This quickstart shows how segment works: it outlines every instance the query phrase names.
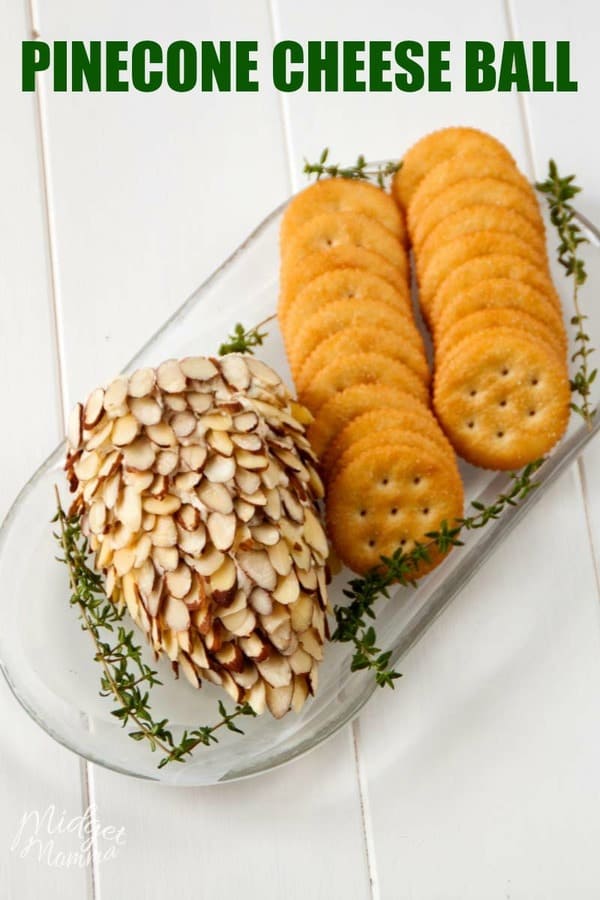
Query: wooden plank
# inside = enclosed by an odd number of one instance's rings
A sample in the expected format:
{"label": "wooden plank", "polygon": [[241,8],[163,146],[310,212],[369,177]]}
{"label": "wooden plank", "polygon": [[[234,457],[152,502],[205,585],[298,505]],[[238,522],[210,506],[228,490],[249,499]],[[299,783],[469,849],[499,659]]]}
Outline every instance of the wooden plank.
{"label": "wooden plank", "polygon": [[[58,441],[62,429],[44,209],[43,188],[34,97],[21,95],[18,75],[20,64],[20,41],[29,35],[24,3],[4,4],[0,34],[0,49],[6,76],[0,83],[0,102],[5,130],[1,144],[0,269],[0,380],[4,386],[2,444],[0,451],[0,519],[4,516],[22,484]],[[0,738],[0,795],[3,799],[0,820],[0,897],[13,898],[43,896],[57,900],[78,900],[86,894],[88,870],[75,867],[61,868],[39,860],[40,844],[27,849],[27,840],[34,835],[36,811],[41,817],[51,805],[71,818],[81,813],[80,766],[77,758],[51,740],[25,713],[1,677],[2,728]],[[78,842],[73,835],[57,836],[49,856],[55,864],[58,852],[75,850]],[[44,822],[37,835],[45,851],[51,837]],[[33,813],[18,840],[17,835],[25,813]]]}
{"label": "wooden plank", "polygon": [[[147,337],[289,191],[286,159],[282,148],[279,100],[274,94],[176,95],[168,93],[149,96],[46,95],[50,167],[68,392],[70,400],[125,363]],[[286,769],[258,779],[199,792],[161,788],[124,779],[94,767],[91,785],[101,820],[127,827],[127,851],[95,874],[104,897],[119,897],[126,887],[149,900],[171,893],[186,896],[196,876],[201,895],[279,897],[366,897],[368,883],[351,734],[348,729],[332,743]],[[168,8],[158,3],[144,4],[144,29],[140,35],[137,3],[126,7],[114,0],[93,11],[69,0],[50,3],[40,3],[40,29],[45,39],[118,36],[134,40],[150,35],[164,43],[183,36],[190,40],[254,38],[264,47],[271,40],[267,5],[247,6],[201,8],[189,2]]]}

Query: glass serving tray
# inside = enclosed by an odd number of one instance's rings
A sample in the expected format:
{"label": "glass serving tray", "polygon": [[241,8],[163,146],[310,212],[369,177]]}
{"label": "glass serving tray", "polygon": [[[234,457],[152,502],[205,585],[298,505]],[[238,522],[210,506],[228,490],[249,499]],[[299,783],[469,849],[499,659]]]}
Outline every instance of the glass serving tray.
{"label": "glass serving tray", "polygon": [[[94,659],[92,642],[81,630],[76,610],[70,607],[66,568],[55,562],[56,549],[49,524],[54,512],[54,484],[58,484],[65,503],[68,495],[62,468],[65,447],[61,445],[30,479],[14,503],[0,530],[0,582],[4,585],[1,597],[0,664],[13,693],[35,721],[60,743],[93,762],[122,773],[174,785],[197,786],[233,780],[267,771],[316,747],[356,716],[376,688],[371,673],[350,673],[352,644],[329,644],[320,672],[318,697],[308,701],[300,716],[292,713],[277,722],[268,715],[242,721],[244,737],[225,731],[219,743],[209,748],[200,747],[185,764],[173,763],[158,771],[159,753],[153,754],[145,742],[134,743],[112,715],[113,702],[98,695],[100,670]],[[274,313],[277,299],[279,258],[278,235],[284,204],[270,215],[236,252],[195,292],[133,359],[125,371],[190,354],[213,354],[239,320],[248,328]],[[568,467],[600,427],[600,414],[590,432],[579,417],[573,415],[570,431],[537,475],[541,485],[518,507],[509,509],[501,519],[465,536],[465,544],[414,589],[400,589],[377,609],[378,646],[392,650],[392,663],[396,665],[555,479]],[[184,680],[174,681],[167,661],[156,663],[164,686],[153,689],[152,707],[157,717],[167,716],[177,732],[217,720],[216,701],[223,695],[208,683],[198,692]],[[506,487],[508,476],[461,465],[467,500],[490,500]],[[582,301],[589,304],[592,285],[600,285],[600,232],[580,216],[591,243],[584,251],[589,278]],[[277,323],[273,321],[260,355],[292,384]],[[351,573],[343,570],[331,586],[331,605],[343,602],[342,590]],[[570,287],[559,268],[554,274],[565,305],[565,315],[571,317]],[[589,323],[595,346],[600,345],[600,315]],[[549,228],[550,258],[554,259],[554,230]],[[98,371],[98,382],[107,380],[115,373]],[[147,662],[154,665],[152,654],[146,651]]]}

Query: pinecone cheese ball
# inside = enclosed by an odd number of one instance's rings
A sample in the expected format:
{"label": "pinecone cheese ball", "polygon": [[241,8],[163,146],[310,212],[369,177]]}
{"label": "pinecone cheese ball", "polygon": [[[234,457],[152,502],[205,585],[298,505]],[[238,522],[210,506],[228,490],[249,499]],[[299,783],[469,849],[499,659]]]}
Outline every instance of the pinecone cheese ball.
{"label": "pinecone cheese ball", "polygon": [[315,503],[324,494],[304,427],[311,416],[293,400],[275,371],[253,357],[234,354],[222,358],[192,357],[136,371],[92,392],[85,405],[78,404],[70,417],[66,471],[75,498],[71,509],[82,513],[82,529],[89,538],[97,568],[105,574],[107,595],[116,603],[124,604],[157,653],[164,653],[196,688],[203,678],[222,687],[237,702],[247,701],[260,714],[266,707],[278,719],[290,709],[300,710],[309,693],[315,693],[326,632],[326,565],[328,546]]}

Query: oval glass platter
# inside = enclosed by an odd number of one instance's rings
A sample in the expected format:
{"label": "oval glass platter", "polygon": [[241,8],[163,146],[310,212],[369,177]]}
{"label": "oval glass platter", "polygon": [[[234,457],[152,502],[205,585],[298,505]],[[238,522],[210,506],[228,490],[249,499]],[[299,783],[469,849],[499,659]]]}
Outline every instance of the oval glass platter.
{"label": "oval glass platter", "polygon": [[[225,732],[217,745],[196,748],[193,758],[158,769],[159,753],[151,753],[146,742],[135,743],[112,715],[113,702],[99,696],[100,671],[89,636],[81,631],[76,609],[70,607],[66,568],[55,561],[56,550],[50,522],[55,512],[54,485],[58,485],[65,505],[69,496],[62,468],[65,448],[62,444],[31,478],[14,503],[0,531],[0,576],[3,587],[1,601],[0,664],[11,689],[32,718],[59,742],[89,760],[119,772],[164,783],[191,786],[206,785],[261,773],[303,754],[334,734],[357,714],[376,688],[372,673],[351,673],[352,644],[328,644],[316,698],[308,701],[300,715],[291,713],[278,722],[269,715],[241,720],[244,736]],[[275,313],[277,299],[279,258],[278,234],[284,206],[274,211],[220,268],[182,306],[132,360],[125,372],[173,357],[214,353],[239,320],[248,328]],[[600,427],[600,414],[590,431],[579,417],[573,415],[569,432],[536,476],[541,485],[522,502],[485,528],[465,534],[465,544],[414,589],[402,588],[377,607],[378,646],[392,651],[391,663],[396,665],[550,484],[568,467]],[[163,685],[152,690],[152,706],[155,718],[168,717],[176,733],[216,721],[220,691],[207,683],[197,692],[183,679],[174,681],[167,661],[155,662],[148,648],[144,660],[157,669]],[[467,504],[472,500],[489,501],[505,489],[509,476],[462,466]],[[583,249],[589,276],[583,303],[600,282],[600,233],[580,216],[591,244]],[[268,324],[269,335],[258,354],[292,384],[276,321]],[[351,573],[344,571],[335,578],[330,591],[331,606],[344,602],[342,591]],[[565,305],[565,318],[571,317],[570,286],[557,266],[554,276]],[[600,322],[590,318],[593,345],[600,345]],[[549,258],[554,259],[554,230],[549,227]],[[98,372],[99,384],[116,373]]]}

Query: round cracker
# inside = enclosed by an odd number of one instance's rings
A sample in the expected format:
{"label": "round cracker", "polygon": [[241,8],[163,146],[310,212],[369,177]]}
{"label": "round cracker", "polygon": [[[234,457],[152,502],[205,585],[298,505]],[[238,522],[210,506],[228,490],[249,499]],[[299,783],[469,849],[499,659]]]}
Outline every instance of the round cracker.
{"label": "round cracker", "polygon": [[520,214],[544,235],[546,231],[534,191],[530,188],[526,190],[511,183],[494,178],[465,178],[443,191],[429,204],[420,217],[410,238],[416,251],[421,247],[429,234],[439,223],[459,210],[474,205],[484,204],[503,208],[512,209]]}
{"label": "round cracker", "polygon": [[289,262],[284,271],[280,272],[281,284],[280,304],[287,305],[305,286],[324,273],[343,268],[361,269],[379,276],[399,290],[406,288],[407,280],[405,273],[390,263],[378,253],[352,246],[340,246],[309,254],[301,260]]}
{"label": "round cracker", "polygon": [[[451,475],[458,474],[458,470],[454,453],[449,453],[441,448],[436,441],[416,431],[411,431],[397,426],[389,425],[380,431],[364,435],[352,443],[338,458],[337,468],[342,471],[355,458],[368,450],[373,450],[383,446],[404,447],[410,447],[423,450],[445,465]],[[330,471],[330,480],[338,475],[335,470]]]}
{"label": "round cracker", "polygon": [[378,253],[408,277],[408,262],[406,252],[400,241],[383,226],[373,219],[358,213],[324,213],[308,221],[297,231],[287,247],[282,247],[282,268],[285,269],[290,260],[298,262],[311,253],[323,251],[340,246],[357,247]]}
{"label": "round cracker", "polygon": [[508,254],[519,256],[540,267],[542,271],[547,272],[547,265],[544,255],[535,247],[513,235],[488,231],[482,231],[452,240],[440,247],[431,255],[427,267],[422,271],[419,281],[421,306],[430,319],[434,297],[448,276],[459,266],[471,259],[492,254]]}
{"label": "round cracker", "polygon": [[321,457],[325,455],[330,444],[347,424],[360,415],[377,409],[397,409],[409,412],[416,412],[426,415],[432,415],[428,409],[411,395],[391,387],[359,384],[351,387],[335,395],[321,407],[308,429],[308,438],[317,456]]}
{"label": "round cracker", "polygon": [[358,327],[348,327],[328,337],[319,344],[303,363],[295,379],[296,386],[299,392],[305,389],[318,375],[331,359],[337,356],[344,356],[351,361],[355,353],[372,352],[374,348],[379,353],[392,360],[396,360],[408,366],[421,380],[426,386],[430,383],[431,375],[419,332],[417,340],[409,340],[399,339],[397,332],[388,332],[369,325],[362,325]]}
{"label": "round cracker", "polygon": [[435,166],[421,182],[411,201],[408,213],[409,232],[413,233],[416,229],[419,221],[429,205],[443,191],[466,178],[493,178],[510,183],[526,191],[530,186],[528,181],[518,170],[514,164],[496,155],[472,153],[465,153],[451,158]]}
{"label": "round cracker", "polygon": [[549,272],[542,270],[536,264],[515,255],[494,253],[468,260],[450,273],[438,290],[431,306],[431,321],[435,324],[449,300],[476,284],[493,279],[511,279],[525,284],[544,294],[560,313],[562,307],[560,299],[554,287]]}
{"label": "round cracker", "polygon": [[367,435],[374,435],[392,428],[419,435],[436,444],[441,453],[454,459],[454,451],[433,415],[427,409],[405,410],[388,408],[373,410],[357,417],[347,424],[332,443],[322,460],[323,471],[327,477],[339,467],[339,461],[348,448],[358,443]]}
{"label": "round cracker", "polygon": [[438,248],[454,239],[481,231],[510,234],[515,236],[538,249],[541,255],[546,256],[546,248],[545,235],[532,225],[518,212],[501,207],[481,204],[462,208],[446,217],[433,229],[416,254],[421,272],[426,270],[428,261]]}
{"label": "round cracker", "polygon": [[305,286],[296,297],[287,297],[287,305],[281,300],[278,310],[278,316],[282,329],[292,332],[296,331],[303,320],[328,304],[337,300],[356,297],[364,302],[379,300],[412,317],[412,303],[408,285],[404,281],[401,289],[392,286],[379,276],[361,269],[343,268],[324,273]]}
{"label": "round cracker", "polygon": [[366,304],[357,299],[337,300],[311,316],[295,334],[285,334],[289,363],[294,376],[301,371],[301,367],[318,345],[332,335],[348,327],[370,327],[396,334],[399,341],[404,341],[417,348],[423,348],[422,338],[413,321],[406,316],[400,315],[391,307],[380,301],[372,301]]}
{"label": "round cracker", "polygon": [[368,384],[376,386],[388,385],[410,394],[425,404],[429,398],[429,392],[422,380],[406,365],[376,352],[354,354],[350,360],[345,354],[335,357],[319,372],[317,376],[299,395],[300,402],[315,415],[321,406],[335,394],[355,384]]}
{"label": "round cracker", "polygon": [[[326,505],[328,532],[338,556],[357,573],[362,574],[380,564],[382,556],[391,556],[398,548],[409,554],[416,542],[429,543],[425,535],[439,528],[443,521],[453,523],[463,513],[463,493],[460,478],[452,474],[444,460],[422,449],[403,446],[384,446],[355,457],[330,484]],[[440,562],[443,557],[436,548],[431,547],[429,563],[420,563],[413,577],[420,577]]]}
{"label": "round cracker", "polygon": [[392,185],[392,192],[398,204],[403,208],[407,208],[418,186],[427,175],[431,169],[440,163],[459,154],[474,152],[496,155],[510,163],[514,163],[512,157],[504,145],[492,136],[477,129],[466,127],[448,127],[428,134],[411,147],[404,157],[401,167],[394,177]]}
{"label": "round cracker", "polygon": [[366,182],[339,178],[319,179],[292,198],[282,219],[280,237],[282,246],[290,242],[297,231],[309,220],[323,213],[332,213],[347,212],[364,214],[376,220],[406,245],[407,235],[403,216],[392,198],[382,189]]}
{"label": "round cracker", "polygon": [[440,422],[457,453],[471,463],[485,468],[513,470],[541,457],[553,447],[567,428],[570,405],[570,389],[567,371],[550,348],[537,338],[509,328],[494,327],[470,336],[461,342],[460,351],[437,370],[435,379],[434,404]]}
{"label": "round cracker", "polygon": [[543,293],[522,282],[504,278],[478,282],[455,296],[447,298],[445,306],[437,309],[438,315],[433,324],[434,335],[438,341],[458,322],[480,310],[495,310],[508,309],[526,313],[550,328],[561,345],[566,348],[567,340],[563,321],[561,315]]}
{"label": "round cracker", "polygon": [[558,332],[543,321],[520,309],[498,307],[492,308],[488,307],[455,319],[447,330],[442,330],[440,338],[436,343],[436,365],[440,365],[450,357],[462,340],[470,335],[495,326],[506,327],[532,334],[552,346],[558,357],[561,361],[565,362],[567,345],[566,334],[562,331]]}

